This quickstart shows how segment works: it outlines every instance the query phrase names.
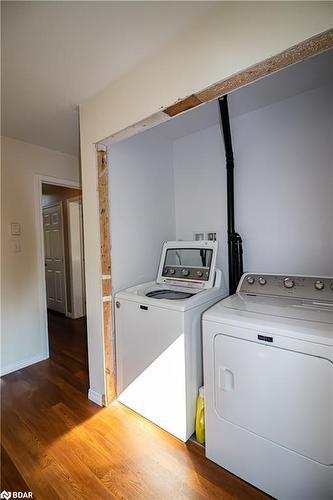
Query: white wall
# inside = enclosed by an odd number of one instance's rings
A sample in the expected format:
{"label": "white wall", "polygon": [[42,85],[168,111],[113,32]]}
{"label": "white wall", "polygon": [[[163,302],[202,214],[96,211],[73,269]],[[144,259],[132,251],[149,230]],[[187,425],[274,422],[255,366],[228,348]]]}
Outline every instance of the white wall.
{"label": "white wall", "polygon": [[99,221],[97,186],[97,164],[94,144],[158,112],[176,101],[226,78],[317,34],[331,28],[333,4],[329,2],[220,2],[211,14],[159,51],[153,56],[113,83],[109,87],[80,106],[80,125],[85,248],[90,387],[97,392],[104,394],[102,310],[100,275],[100,245],[98,233]]}
{"label": "white wall", "polygon": [[173,174],[172,161],[172,146],[171,142],[160,137],[153,131],[148,131],[140,135],[115,145],[111,148],[109,156],[110,172],[109,178],[111,236],[112,250],[112,279],[114,292],[130,286],[152,280],[156,278],[162,245],[162,241],[175,239],[175,220]]}
{"label": "white wall", "polygon": [[194,232],[209,231],[218,231],[219,249],[217,259],[217,267],[223,270],[226,282],[228,282],[228,272],[227,268],[228,258],[226,249],[227,241],[227,221],[226,212],[227,208],[226,197],[226,177],[223,140],[219,126],[213,126],[199,132],[191,134],[175,141],[173,149],[174,153],[173,157],[175,189],[176,233],[177,239],[192,240]]}
{"label": "white wall", "polygon": [[[333,166],[331,137],[333,124],[332,87],[328,85],[280,101],[252,112],[238,115],[231,122],[235,161],[235,206],[236,230],[242,235],[244,246],[244,269],[248,271],[265,272],[333,275],[333,239],[332,226],[333,204]],[[174,157],[176,205],[177,237],[188,238],[195,230],[216,230],[221,234],[219,262],[225,270],[227,263],[225,165],[224,149],[219,124],[177,140],[174,145]],[[237,99],[237,92],[230,99],[230,112]]]}
{"label": "white wall", "polygon": [[[44,264],[37,259],[37,239],[35,213],[35,174],[56,177],[79,182],[79,167],[78,158],[19,141],[2,137],[1,141],[2,151],[1,165],[2,175],[2,221],[1,272],[2,304],[1,373],[7,373],[45,358],[46,354],[41,320],[40,299],[38,283],[39,268]],[[22,233],[20,238],[21,244],[21,252],[13,254],[11,246],[10,223],[18,221],[21,225]]]}
{"label": "white wall", "polygon": [[254,1],[250,2],[217,2],[216,7],[194,25],[174,39],[141,64],[137,66],[81,105],[81,135],[91,134],[92,142],[97,142],[146,118],[187,96],[202,90],[218,82],[321,32],[332,28],[333,20],[333,2],[311,1],[269,2]]}
{"label": "white wall", "polygon": [[237,227],[244,239],[244,268],[249,271],[333,275],[332,219],[333,213],[333,181],[332,134],[333,120],[332,97],[332,86],[326,86],[303,93],[299,95],[234,119],[232,123],[236,164],[235,182]]}

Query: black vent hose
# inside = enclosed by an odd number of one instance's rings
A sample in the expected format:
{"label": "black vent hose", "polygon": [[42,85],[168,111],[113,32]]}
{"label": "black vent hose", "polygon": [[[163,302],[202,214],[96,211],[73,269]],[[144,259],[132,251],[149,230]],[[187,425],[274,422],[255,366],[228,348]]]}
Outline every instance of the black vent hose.
{"label": "black vent hose", "polygon": [[227,95],[219,98],[219,102],[221,121],[222,130],[224,141],[226,162],[227,180],[227,220],[228,242],[228,256],[229,278],[229,295],[234,294],[240,279],[243,273],[243,257],[242,238],[235,230],[234,197],[234,161],[228,105]]}

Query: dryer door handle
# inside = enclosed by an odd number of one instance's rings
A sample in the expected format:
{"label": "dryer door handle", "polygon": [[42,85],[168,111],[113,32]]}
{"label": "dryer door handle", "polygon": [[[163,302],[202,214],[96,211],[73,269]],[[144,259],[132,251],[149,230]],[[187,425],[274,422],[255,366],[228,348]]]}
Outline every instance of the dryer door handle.
{"label": "dryer door handle", "polygon": [[220,366],[219,371],[219,388],[226,392],[234,390],[234,375],[232,371],[228,368],[226,367]]}

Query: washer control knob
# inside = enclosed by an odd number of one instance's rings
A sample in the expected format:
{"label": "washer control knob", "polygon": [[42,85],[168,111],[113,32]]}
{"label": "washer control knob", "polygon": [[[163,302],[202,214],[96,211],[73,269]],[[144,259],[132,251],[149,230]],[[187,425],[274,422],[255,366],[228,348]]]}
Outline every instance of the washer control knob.
{"label": "washer control knob", "polygon": [[188,276],[189,274],[189,270],[187,269],[182,269],[182,275],[184,276]]}
{"label": "washer control knob", "polygon": [[169,274],[172,275],[176,274],[175,273],[175,269],[171,268],[169,270]]}
{"label": "washer control knob", "polygon": [[317,290],[321,290],[324,289],[324,282],[320,280],[316,280],[314,284],[314,285]]}
{"label": "washer control knob", "polygon": [[289,288],[290,289],[294,287],[295,283],[292,279],[287,277],[288,278],[285,278],[283,283],[285,288]]}
{"label": "washer control knob", "polygon": [[263,277],[259,277],[258,280],[260,285],[262,285],[262,286],[266,284],[267,282],[265,278]]}
{"label": "washer control knob", "polygon": [[164,274],[168,274],[168,268],[165,268],[164,270]]}
{"label": "washer control knob", "polygon": [[199,270],[196,272],[196,273],[198,277],[202,277],[203,276],[203,272]]}
{"label": "washer control knob", "polygon": [[254,284],[255,280],[253,276],[247,276],[247,283],[251,285]]}

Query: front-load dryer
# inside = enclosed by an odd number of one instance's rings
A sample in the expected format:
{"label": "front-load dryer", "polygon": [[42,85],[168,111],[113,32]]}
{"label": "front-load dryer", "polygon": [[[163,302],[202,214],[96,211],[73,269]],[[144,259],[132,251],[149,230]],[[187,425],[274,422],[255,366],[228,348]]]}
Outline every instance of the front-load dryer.
{"label": "front-load dryer", "polygon": [[185,442],[194,433],[196,400],[199,388],[202,384],[202,353],[201,316],[204,311],[227,295],[221,270],[215,268],[217,249],[217,242],[205,241],[176,241],[164,243],[156,281],[142,284],[117,293],[115,298],[116,350],[117,372],[117,392],[119,401]]}
{"label": "front-load dryer", "polygon": [[215,305],[203,315],[203,334],[206,432],[206,457],[280,500],[327,500],[333,498],[333,278],[302,276],[262,275],[249,274],[243,276],[236,293]]}

